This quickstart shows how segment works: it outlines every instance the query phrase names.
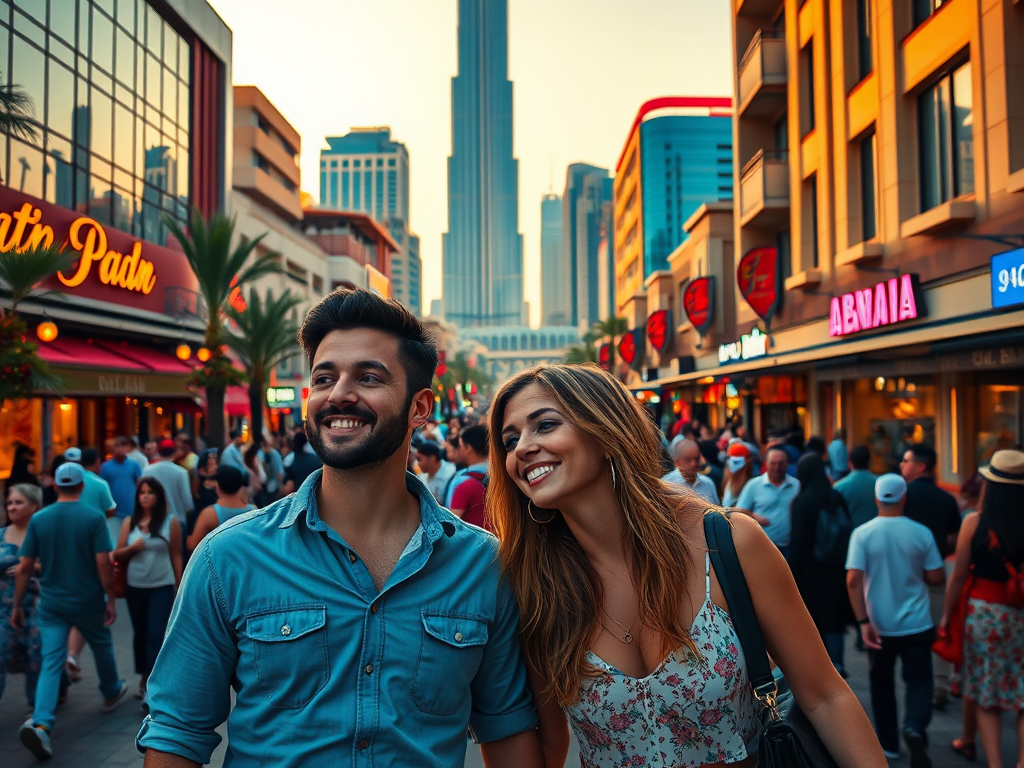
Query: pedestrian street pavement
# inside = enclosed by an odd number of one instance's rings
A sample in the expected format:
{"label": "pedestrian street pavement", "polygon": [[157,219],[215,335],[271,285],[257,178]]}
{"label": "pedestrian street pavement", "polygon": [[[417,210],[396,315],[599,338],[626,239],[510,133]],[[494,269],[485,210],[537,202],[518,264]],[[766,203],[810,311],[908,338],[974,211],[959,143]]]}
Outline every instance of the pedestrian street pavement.
{"label": "pedestrian street pavement", "polygon": [[[72,687],[69,701],[58,709],[57,724],[53,737],[54,758],[47,764],[56,768],[142,768],[142,755],[135,750],[134,739],[143,717],[138,701],[130,694],[115,712],[105,715],[100,713],[101,700],[89,650],[81,660],[85,672],[83,680]],[[39,764],[20,743],[17,732],[25,717],[24,683],[21,675],[8,676],[5,694],[0,701],[0,765],[4,768],[24,768]],[[949,742],[960,733],[960,701],[953,699],[945,712],[936,712],[929,733],[932,745],[931,752],[935,768],[967,768],[968,763],[950,749]],[[131,626],[124,600],[118,600],[118,620],[113,629],[118,667],[134,692],[138,680],[132,671]],[[853,649],[852,632],[846,643],[851,686],[870,712],[866,655]],[[1004,765],[1014,765],[1016,744],[1011,716],[1004,713],[1003,750]],[[479,747],[468,744],[466,768],[483,768]],[[223,741],[216,751],[211,765],[220,768],[224,758],[225,746]],[[574,741],[565,768],[580,768]],[[909,768],[905,753],[902,759],[890,762],[891,768]],[[979,764],[984,765],[982,752],[979,745]],[[900,699],[903,695],[901,684],[898,688]]]}

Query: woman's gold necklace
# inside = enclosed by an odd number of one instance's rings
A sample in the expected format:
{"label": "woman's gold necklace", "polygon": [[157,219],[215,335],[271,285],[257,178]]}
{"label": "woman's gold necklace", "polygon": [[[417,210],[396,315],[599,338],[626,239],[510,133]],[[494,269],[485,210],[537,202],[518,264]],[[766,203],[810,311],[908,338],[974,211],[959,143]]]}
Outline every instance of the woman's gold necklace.
{"label": "woman's gold necklace", "polygon": [[614,633],[609,630],[608,627],[601,622],[603,627],[624,644],[629,645],[633,640],[632,630],[638,616],[639,608],[635,612],[628,629],[620,623],[609,613],[602,607],[602,612],[618,626],[625,634],[620,638]]}

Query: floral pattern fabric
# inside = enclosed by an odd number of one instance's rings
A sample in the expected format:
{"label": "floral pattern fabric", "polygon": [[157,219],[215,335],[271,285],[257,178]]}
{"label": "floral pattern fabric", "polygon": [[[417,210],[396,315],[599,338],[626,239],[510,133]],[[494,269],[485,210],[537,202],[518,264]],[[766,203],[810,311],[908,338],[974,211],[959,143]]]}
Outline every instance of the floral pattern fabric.
{"label": "floral pattern fabric", "polygon": [[964,640],[965,662],[963,672],[963,695],[983,707],[1014,711],[1024,710],[1024,610],[972,598],[968,601]]}
{"label": "floral pattern fabric", "polygon": [[676,650],[645,678],[630,677],[590,652],[587,657],[599,674],[585,681],[580,700],[565,711],[579,743],[582,768],[605,768],[627,766],[692,766],[739,762],[748,757],[748,748],[758,732],[758,706],[753,697],[743,654],[728,613],[712,603],[709,592],[691,627],[691,636],[700,656],[696,658]]}
{"label": "floral pattern fabric", "polygon": [[25,627],[17,630],[10,623],[15,587],[15,579],[6,575],[7,569],[20,561],[20,547],[6,541],[5,536],[6,529],[0,527],[0,697],[4,692],[7,672],[25,672],[25,697],[31,706],[34,701],[36,684],[41,666],[41,639],[37,620],[36,603],[38,595],[38,582],[34,577],[31,581],[23,599]]}

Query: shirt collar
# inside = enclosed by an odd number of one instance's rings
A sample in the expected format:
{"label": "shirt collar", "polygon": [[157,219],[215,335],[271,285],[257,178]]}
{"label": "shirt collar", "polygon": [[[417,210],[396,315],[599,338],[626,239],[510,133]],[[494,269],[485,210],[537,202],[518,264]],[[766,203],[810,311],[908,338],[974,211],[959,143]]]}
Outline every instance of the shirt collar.
{"label": "shirt collar", "polygon": [[785,487],[792,484],[796,479],[787,474],[784,479],[783,483],[779,487],[772,484],[766,471],[765,473],[762,474],[764,484],[780,490]]}
{"label": "shirt collar", "polygon": [[[415,475],[406,472],[405,478],[407,490],[419,499],[421,515],[421,527],[430,542],[435,542],[443,535],[450,537],[455,533],[455,525],[444,518],[444,514],[429,490]],[[279,528],[287,528],[293,525],[302,513],[305,513],[307,525],[312,529],[321,525],[317,507],[316,492],[320,484],[323,471],[322,468],[313,472],[290,498],[290,506]]]}

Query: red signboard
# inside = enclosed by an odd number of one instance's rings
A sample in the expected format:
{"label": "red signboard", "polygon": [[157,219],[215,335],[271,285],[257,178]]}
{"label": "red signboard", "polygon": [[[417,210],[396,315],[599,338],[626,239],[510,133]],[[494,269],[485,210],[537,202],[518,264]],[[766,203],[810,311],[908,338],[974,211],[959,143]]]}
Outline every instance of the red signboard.
{"label": "red signboard", "polygon": [[737,271],[737,285],[743,297],[759,317],[768,323],[778,307],[781,297],[777,252],[776,247],[760,247],[747,252],[740,261]]}
{"label": "red signboard", "polygon": [[598,351],[598,366],[605,370],[609,371],[611,367],[611,344],[602,344]]}
{"label": "red signboard", "polygon": [[660,310],[651,314],[648,319],[646,327],[647,338],[649,339],[653,348],[661,354],[665,351],[671,338],[672,323],[671,312],[668,310]]}
{"label": "red signboard", "polygon": [[438,353],[438,363],[436,369],[436,374],[438,378],[443,377],[447,371],[446,358],[446,351],[441,349]]}
{"label": "red signboard", "polygon": [[626,332],[620,339],[618,346],[618,350],[621,357],[626,363],[632,366],[636,359],[637,353],[636,332],[635,329]]}
{"label": "red signboard", "polygon": [[198,284],[184,253],[138,239],[75,211],[60,207],[0,185],[0,258],[11,250],[39,245],[68,243],[68,247],[81,254],[71,268],[44,281],[41,287],[60,291],[72,298],[87,298],[165,315],[169,301],[178,301],[175,295],[181,292],[196,292]]}
{"label": "red signboard", "polygon": [[708,329],[713,321],[714,289],[714,276],[708,276],[695,279],[691,281],[684,291],[683,298],[683,304],[687,317],[699,335],[703,335]]}

